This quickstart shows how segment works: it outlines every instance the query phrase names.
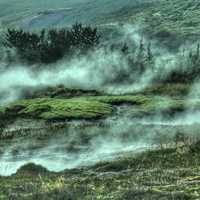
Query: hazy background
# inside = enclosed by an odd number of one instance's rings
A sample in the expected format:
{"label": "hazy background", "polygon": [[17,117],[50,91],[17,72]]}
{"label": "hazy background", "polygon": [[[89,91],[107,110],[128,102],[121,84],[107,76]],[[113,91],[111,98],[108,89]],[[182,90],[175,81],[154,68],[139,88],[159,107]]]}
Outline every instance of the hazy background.
{"label": "hazy background", "polygon": [[[95,23],[101,18],[123,9],[141,5],[145,2],[151,2],[156,0],[93,0],[56,0],[58,1],[50,0],[33,1],[31,0],[11,0],[7,1],[5,0],[1,0],[0,3],[1,12],[0,15],[0,21],[2,25],[16,25],[20,26],[24,28],[38,28],[49,27],[53,25],[57,26],[62,25],[72,24],[76,22],[90,23]],[[48,15],[40,12],[49,10],[55,9],[58,10]],[[56,9],[61,9],[67,9],[69,10],[62,11]]]}

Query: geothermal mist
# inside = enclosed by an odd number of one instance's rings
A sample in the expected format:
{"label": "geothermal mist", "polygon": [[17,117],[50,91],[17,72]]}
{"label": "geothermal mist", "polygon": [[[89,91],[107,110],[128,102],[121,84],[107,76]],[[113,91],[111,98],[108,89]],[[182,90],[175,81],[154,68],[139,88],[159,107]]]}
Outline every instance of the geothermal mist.
{"label": "geothermal mist", "polygon": [[[51,132],[54,137],[42,140],[34,138],[21,138],[14,140],[10,143],[6,143],[0,142],[0,175],[10,175],[14,173],[23,165],[30,162],[42,165],[53,171],[57,171],[93,164],[99,161],[113,159],[119,157],[120,153],[126,152],[130,152],[134,153],[156,145],[154,140],[157,135],[167,135],[171,141],[177,131],[188,133],[192,132],[198,135],[199,124],[195,125],[197,117],[199,113],[194,114],[188,111],[183,115],[167,120],[161,115],[156,116],[150,119],[145,117],[142,119],[137,120],[130,117],[120,117],[103,121],[103,126],[95,125],[84,128],[75,128],[75,122],[71,122],[73,126],[69,129],[63,129]],[[8,103],[20,98],[24,88],[31,87],[54,86],[62,84],[69,88],[73,87],[77,88],[102,90],[109,93],[120,94],[143,89],[158,77],[164,77],[174,69],[181,66],[187,66],[185,60],[180,58],[180,53],[172,54],[158,46],[156,46],[156,42],[152,44],[153,50],[156,54],[154,70],[148,69],[139,76],[129,73],[131,70],[126,60],[121,53],[102,48],[86,56],[75,57],[69,61],[65,59],[49,66],[40,66],[40,72],[34,71],[30,67],[20,63],[9,66],[8,70],[2,70],[0,74],[0,100],[1,104]],[[137,27],[126,25],[122,31],[123,37],[136,43],[140,41],[142,37],[137,32]],[[115,81],[121,72],[125,72],[130,75],[127,82],[116,83]],[[4,60],[1,67],[6,65]],[[182,125],[188,122],[187,126]]]}
{"label": "geothermal mist", "polygon": [[[24,164],[32,162],[43,166],[52,171],[59,171],[76,167],[87,166],[95,163],[101,161],[111,160],[118,157],[124,152],[133,151],[135,152],[143,150],[151,144],[150,135],[144,133],[138,137],[141,127],[135,128],[134,122],[123,119],[109,119],[103,122],[103,125],[84,125],[83,121],[78,124],[76,122],[72,122],[68,127],[58,131],[59,133],[52,132],[51,130],[48,138],[38,139],[35,138],[42,133],[37,133],[37,136],[30,138],[19,138],[9,143],[0,143],[1,146],[0,151],[0,175],[10,175],[16,172]],[[53,134],[53,137],[49,136]]]}
{"label": "geothermal mist", "polygon": [[[167,76],[170,71],[182,65],[183,59],[179,59],[180,53],[174,54],[169,53],[168,51],[156,45],[156,42],[152,42],[152,50],[156,55],[154,59],[154,64],[153,69],[150,67],[141,74],[134,73],[134,66],[130,66],[127,59],[122,53],[121,51],[112,51],[108,48],[100,48],[89,54],[84,56],[75,56],[70,60],[65,58],[57,63],[48,66],[44,65],[36,66],[29,66],[19,63],[17,64],[8,62],[5,68],[6,59],[0,63],[2,69],[0,75],[0,103],[8,103],[17,99],[20,98],[22,90],[29,87],[55,86],[61,84],[62,84],[69,88],[92,89],[100,90],[106,92],[116,94],[120,94],[132,92],[143,89],[158,77],[161,79]],[[134,51],[135,46],[139,46],[140,41],[143,40],[144,44],[148,44],[146,39],[139,34],[138,27],[124,24],[123,29],[116,24],[116,31],[120,32],[121,38],[120,42],[127,41],[131,41],[131,44],[136,44],[132,47]],[[128,74],[127,80],[120,82],[117,81],[120,74]],[[137,51],[134,55],[129,56],[137,56]]]}
{"label": "geothermal mist", "polygon": [[[128,155],[133,155],[148,149],[156,148],[161,144],[173,146],[174,138],[177,133],[181,133],[186,135],[190,134],[194,137],[198,136],[199,130],[199,123],[195,123],[197,119],[190,117],[194,115],[188,113],[184,116],[178,114],[175,119],[165,119],[161,116],[156,116],[152,118],[145,117],[141,119],[133,119],[129,117],[120,116],[107,119],[93,124],[82,121],[73,121],[67,124],[66,127],[56,130],[46,129],[38,131],[31,136],[31,130],[28,137],[18,138],[8,142],[4,141],[0,142],[0,175],[7,176],[16,173],[20,167],[28,163],[33,163],[41,165],[45,167],[49,170],[58,172],[66,169],[70,169],[85,166],[89,166],[101,161],[108,161],[119,158],[125,154]],[[48,133],[49,137],[43,137],[43,135]],[[199,112],[195,114],[199,116]]]}

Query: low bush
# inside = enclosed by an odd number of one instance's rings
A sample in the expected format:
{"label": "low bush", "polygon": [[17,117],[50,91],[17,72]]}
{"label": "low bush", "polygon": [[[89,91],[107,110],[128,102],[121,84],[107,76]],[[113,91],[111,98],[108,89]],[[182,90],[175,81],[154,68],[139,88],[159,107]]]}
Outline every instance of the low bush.
{"label": "low bush", "polygon": [[25,165],[20,168],[17,173],[24,173],[24,172],[37,174],[46,173],[49,171],[44,167],[40,165],[37,165],[33,163],[29,163]]}

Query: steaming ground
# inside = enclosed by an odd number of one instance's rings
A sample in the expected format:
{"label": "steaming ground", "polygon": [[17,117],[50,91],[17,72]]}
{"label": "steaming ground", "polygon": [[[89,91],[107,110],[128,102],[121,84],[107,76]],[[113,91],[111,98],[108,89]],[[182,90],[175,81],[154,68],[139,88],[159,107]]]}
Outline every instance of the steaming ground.
{"label": "steaming ground", "polygon": [[86,126],[82,128],[80,126],[84,126],[81,121],[78,127],[76,122],[72,122],[70,128],[66,128],[61,130],[57,130],[61,133],[51,133],[55,135],[47,139],[30,139],[21,139],[1,143],[1,156],[0,175],[10,175],[14,173],[24,164],[32,162],[43,166],[52,171],[56,171],[94,164],[100,161],[113,159],[119,156],[119,153],[130,151],[136,152],[149,146],[150,142],[143,142],[147,136],[144,136],[142,140],[135,141],[134,137],[138,132],[131,131],[131,135],[129,132],[133,127],[132,123],[126,121],[126,127],[122,124],[122,120],[117,121],[109,120],[102,126],[94,125]]}
{"label": "steaming ground", "polygon": [[147,147],[143,144],[139,145],[140,144],[126,144],[128,145],[117,143],[111,146],[107,144],[100,144],[99,149],[95,149],[91,146],[89,149],[79,153],[72,153],[65,151],[65,145],[59,145],[59,147],[56,145],[50,145],[39,150],[38,149],[34,151],[30,151],[30,147],[24,148],[23,151],[25,153],[19,152],[14,156],[9,152],[3,153],[1,160],[0,169],[0,175],[5,176],[9,176],[17,172],[20,167],[28,163],[32,163],[39,164],[51,171],[58,172],[62,171],[66,169],[70,169],[79,167],[84,166],[88,166],[96,163],[102,161],[111,160],[115,158],[119,157],[118,153],[122,154],[123,152],[132,151],[136,152]]}
{"label": "steaming ground", "polygon": [[[173,145],[173,139],[176,133],[181,132],[181,133],[197,135],[200,125],[198,120],[200,113],[196,113],[188,111],[184,114],[171,119],[167,119],[161,115],[154,116],[153,118],[144,117],[137,120],[125,116],[118,118],[109,119],[103,122],[103,126],[99,124],[90,126],[84,125],[83,121],[80,121],[81,127],[76,124],[78,122],[71,122],[70,128],[63,128],[59,130],[42,130],[37,134],[37,129],[35,135],[41,134],[42,139],[28,138],[24,138],[14,139],[8,142],[0,141],[0,175],[7,176],[15,173],[22,165],[32,162],[43,166],[52,171],[60,171],[68,169],[91,165],[106,160],[111,160],[127,153],[136,153],[148,149],[158,147],[163,137],[165,145]],[[0,74],[0,95],[1,104],[5,104],[21,98],[22,93],[24,88],[39,88],[43,86],[53,86],[62,84],[69,88],[96,89],[109,93],[120,94],[137,91],[141,91],[158,77],[163,77],[169,73],[176,67],[186,66],[187,61],[180,58],[180,52],[173,54],[155,45],[154,52],[160,52],[156,58],[154,69],[147,69],[144,73],[139,76],[134,74],[121,53],[108,51],[107,49],[101,49],[96,51],[91,55],[76,57],[69,61],[65,59],[57,63],[50,66],[40,66],[40,72],[33,70],[36,66],[32,66],[33,69],[22,64],[12,64],[8,70],[4,71]],[[137,29],[128,25],[125,28],[129,34],[124,36],[129,38],[134,41],[139,41],[142,37],[138,34],[132,34]],[[129,74],[128,80],[120,83],[115,83],[120,73]],[[42,137],[47,131],[54,137],[46,139]],[[188,99],[200,99],[191,93]]]}
{"label": "steaming ground", "polygon": [[[156,148],[160,145],[165,145],[168,147],[173,147],[174,143],[174,138],[177,133],[198,137],[200,125],[199,120],[196,118],[200,116],[199,112],[194,114],[188,112],[187,114],[175,117],[175,118],[166,120],[160,116],[156,116],[153,118],[144,117],[143,119],[133,119],[125,117],[115,117],[96,123],[92,123],[81,121],[74,121],[70,122],[63,127],[57,130],[45,129],[34,132],[31,138],[31,129],[28,137],[20,137],[7,141],[0,141],[0,175],[7,176],[14,174],[22,166],[28,163],[32,163],[39,164],[47,168],[48,170],[57,172],[69,169],[92,165],[102,161],[112,160],[130,153],[133,154],[150,149]],[[48,137],[44,137],[45,133],[49,135]]]}

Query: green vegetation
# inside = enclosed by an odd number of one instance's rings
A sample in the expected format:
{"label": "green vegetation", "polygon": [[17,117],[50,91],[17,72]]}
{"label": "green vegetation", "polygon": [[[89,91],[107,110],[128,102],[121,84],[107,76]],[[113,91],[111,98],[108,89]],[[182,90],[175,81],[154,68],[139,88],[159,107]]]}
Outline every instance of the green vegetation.
{"label": "green vegetation", "polygon": [[152,103],[144,104],[143,106],[139,107],[139,106],[136,108],[131,110],[132,115],[135,116],[139,117],[157,114],[161,114],[166,117],[170,116],[171,117],[175,114],[186,111],[187,109],[194,110],[199,110],[200,108],[200,101],[191,101],[190,104],[186,104],[188,103],[183,100],[175,99],[162,99],[162,97],[159,101],[159,99],[151,102]]}
{"label": "green vegetation", "polygon": [[137,92],[132,93],[125,95],[119,95],[113,98],[113,96],[110,96],[104,92],[102,92],[95,90],[84,90],[76,88],[67,88],[63,85],[54,86],[50,87],[36,88],[24,88],[22,92],[22,97],[25,99],[46,98],[62,98],[83,97],[92,96],[95,98],[99,96],[105,96],[99,98],[103,98],[104,102],[108,101],[120,101],[119,98],[122,99],[122,103],[128,102],[129,100],[127,99],[132,98],[130,99],[138,98],[134,96],[137,96],[142,97],[146,100],[145,96],[153,95],[160,96],[177,97],[183,98],[188,96],[191,91],[191,89],[192,85],[183,83],[183,84],[179,83],[175,84],[169,83],[165,83],[167,84],[154,84],[147,86],[144,90]]}
{"label": "green vegetation", "polygon": [[[40,98],[21,100],[15,102],[10,104],[5,107],[1,107],[0,112],[1,119],[34,118],[34,119],[55,120],[78,119],[93,119],[104,118],[112,115],[114,109],[121,105],[125,105],[129,106],[128,113],[133,117],[141,117],[146,115],[163,114],[166,116],[175,114],[179,112],[182,112],[188,109],[192,111],[193,110],[200,110],[200,100],[192,100],[188,102],[184,100],[184,98],[180,96],[164,97],[152,95],[141,95],[134,95],[98,96],[83,96],[64,99],[65,98]],[[182,92],[184,88],[180,87]],[[150,90],[146,90],[149,92]]]}
{"label": "green vegetation", "polygon": [[76,24],[72,26],[71,30],[63,29],[58,30],[54,29],[46,31],[47,30],[43,30],[39,33],[26,32],[22,30],[8,29],[6,33],[6,41],[4,45],[11,48],[15,48],[19,57],[23,60],[27,61],[30,63],[51,63],[63,58],[65,55],[70,57],[74,54],[85,53],[98,45],[100,37],[101,36],[97,33],[97,29],[89,26],[85,26],[85,27],[81,24]]}
{"label": "green vegetation", "polygon": [[42,98],[44,99],[39,99],[21,100],[11,104],[4,109],[1,109],[2,114],[2,118],[6,117],[11,118],[15,118],[24,117],[40,119],[51,120],[74,119],[94,119],[109,116],[112,112],[112,108],[107,104],[96,101],[92,101],[75,98],[73,99],[58,99]]}
{"label": "green vegetation", "polygon": [[28,174],[32,173],[30,174],[35,175],[33,174],[38,175],[44,173],[48,173],[48,170],[42,166],[41,165],[37,165],[33,163],[29,163],[21,167],[18,171],[19,175],[20,173],[23,174],[27,172]]}
{"label": "green vegetation", "polygon": [[[101,162],[94,165],[55,173],[49,171],[42,166],[29,163],[19,169],[17,173],[9,177],[0,177],[0,199],[5,200],[9,199],[20,200],[38,199],[89,200],[129,200],[134,199],[151,200],[200,200],[200,146],[199,137],[190,132],[185,135],[177,129],[176,133],[165,135],[161,127],[158,132],[152,133],[152,149],[137,153],[131,152],[119,154],[117,159]],[[200,75],[200,47],[198,43],[194,50],[184,50],[178,58],[177,68],[173,70],[165,77],[158,78],[162,72],[155,69],[155,61],[158,55],[154,55],[150,43],[146,44],[141,40],[138,47],[126,41],[122,44],[105,47],[106,50],[120,52],[120,58],[126,61],[130,70],[120,71],[118,75],[108,81],[112,83],[135,82],[130,77],[142,75],[147,69],[155,74],[155,81],[141,92],[132,93],[124,95],[111,95],[91,90],[87,91],[76,89],[68,89],[63,86],[51,87],[28,91],[26,88],[22,91],[24,99],[0,107],[0,124],[3,131],[5,125],[9,125],[18,120],[25,119],[44,122],[50,122],[43,124],[51,125],[47,131],[52,128],[52,133],[63,132],[65,123],[54,123],[63,120],[98,120],[98,125],[102,126],[102,119],[114,116],[119,117],[126,116],[139,119],[148,116],[172,117],[184,111],[200,111],[200,100],[187,100],[192,84]],[[200,20],[199,16],[200,2],[191,0],[162,0],[155,3],[148,3],[140,7],[123,9],[120,16],[133,24],[142,23],[142,31],[150,38],[157,38],[159,45],[166,45],[171,51],[176,51],[188,38],[196,45],[199,36]],[[71,59],[73,56],[85,54],[99,45],[100,38],[96,28],[85,27],[80,24],[76,24],[69,30],[64,29],[58,30],[41,31],[40,33],[32,33],[19,30],[8,30],[6,34],[7,41],[6,46],[10,48],[15,48],[20,59],[32,64],[53,63],[64,57]],[[73,153],[83,144],[90,143],[90,139],[103,134],[108,134],[104,128],[99,131],[88,131],[91,127],[83,124],[79,133],[65,147],[68,152]],[[10,133],[5,131],[2,141],[18,136],[14,134],[10,138]],[[136,139],[134,134],[134,140],[143,137],[140,132]],[[27,135],[31,132],[28,126]],[[126,138],[126,132],[121,136]],[[58,125],[53,129],[54,124]],[[59,129],[59,125],[64,126]]]}
{"label": "green vegetation", "polygon": [[182,98],[187,96],[190,93],[192,85],[188,83],[180,84],[181,83],[173,84],[167,83],[165,84],[155,84],[147,86],[142,92],[139,92],[139,94],[148,95],[156,95],[165,96],[174,97],[178,97]]}
{"label": "green vegetation", "polygon": [[185,152],[180,154],[174,149],[161,149],[141,153],[134,155],[130,154],[116,160],[99,163],[94,166],[81,169],[71,170],[66,170],[63,172],[55,173],[41,170],[41,167],[30,164],[22,167],[18,172],[18,173],[10,177],[0,177],[0,195],[2,200],[10,198],[19,199],[56,199],[77,200],[81,199],[85,200],[94,199],[108,199],[119,200],[142,199],[147,200],[151,199],[158,200],[162,199],[171,200],[175,199],[188,200],[199,199],[200,194],[199,179],[200,181],[199,170],[200,160],[198,154],[200,152],[192,153]]}
{"label": "green vegetation", "polygon": [[[150,38],[154,39],[159,40],[160,44],[169,47],[169,49],[173,51],[178,49],[180,46],[184,45],[187,40],[194,42],[198,41],[200,37],[199,31],[200,29],[200,20],[198,16],[200,5],[198,1],[186,0],[161,0],[157,1],[152,1],[148,2],[141,6],[128,7],[127,9],[123,9],[118,12],[114,13],[110,16],[110,21],[119,21],[137,25],[140,24],[140,31]],[[109,20],[106,17],[105,21]]]}
{"label": "green vegetation", "polygon": [[146,104],[147,103],[149,103],[155,99],[152,97],[145,96],[141,95],[120,95],[112,96],[107,95],[109,96],[105,96],[89,97],[82,97],[83,99],[85,98],[91,100],[96,100],[105,103],[113,105],[119,105],[126,104],[131,106],[132,105],[140,105],[142,106]]}
{"label": "green vegetation", "polygon": [[75,88],[67,88],[63,85],[60,85],[56,86],[38,88],[32,87],[34,88],[27,87],[29,88],[24,88],[22,92],[22,97],[26,99],[43,98],[67,98],[79,96],[94,96],[101,95],[102,93],[95,90],[86,90]]}

